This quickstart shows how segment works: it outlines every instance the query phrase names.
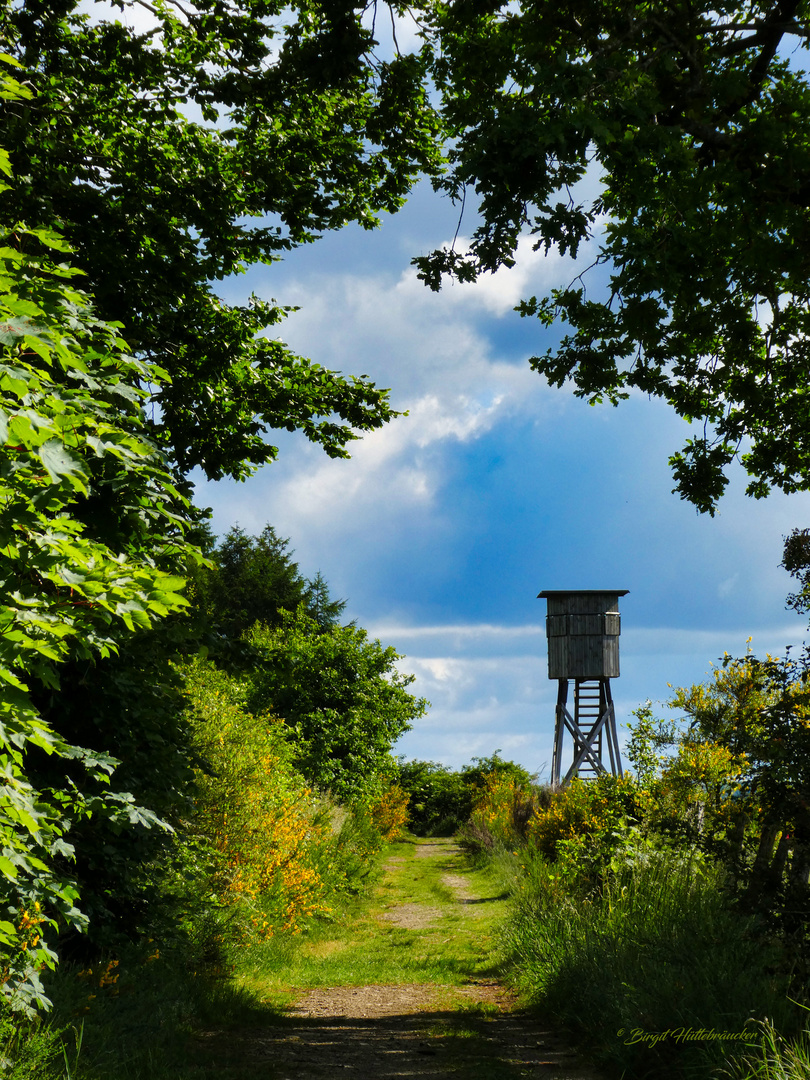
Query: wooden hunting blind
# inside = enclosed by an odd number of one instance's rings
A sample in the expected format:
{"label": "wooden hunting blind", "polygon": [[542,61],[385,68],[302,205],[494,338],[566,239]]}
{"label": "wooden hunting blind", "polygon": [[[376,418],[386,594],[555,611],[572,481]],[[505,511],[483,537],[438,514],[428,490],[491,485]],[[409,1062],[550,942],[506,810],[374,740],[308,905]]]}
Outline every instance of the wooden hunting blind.
{"label": "wooden hunting blind", "polygon": [[[610,681],[619,676],[619,650],[620,618],[617,601],[629,590],[580,591],[543,591],[538,596],[547,600],[547,630],[549,678],[559,680],[551,774],[552,787],[565,787],[574,775],[597,775],[608,771],[602,758],[606,748],[611,774],[621,776],[622,771]],[[573,762],[561,780],[561,772],[564,736],[567,729],[574,741]],[[568,708],[569,681],[574,683],[573,716]]]}

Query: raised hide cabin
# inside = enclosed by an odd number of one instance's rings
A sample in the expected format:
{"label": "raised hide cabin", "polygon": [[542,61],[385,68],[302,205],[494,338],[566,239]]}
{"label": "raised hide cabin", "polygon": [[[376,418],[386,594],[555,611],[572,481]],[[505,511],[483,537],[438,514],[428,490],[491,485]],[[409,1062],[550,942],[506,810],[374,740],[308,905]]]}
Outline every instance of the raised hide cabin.
{"label": "raised hide cabin", "polygon": [[[548,645],[549,678],[559,680],[551,779],[552,786],[564,787],[574,775],[597,775],[608,770],[602,758],[606,749],[611,773],[621,776],[622,771],[610,681],[620,675],[619,650],[621,619],[618,607],[619,598],[628,594],[628,590],[548,590],[539,594],[547,603],[546,633]],[[561,769],[566,730],[574,737],[573,762],[562,778]],[[574,683],[574,715],[568,709],[569,681]]]}

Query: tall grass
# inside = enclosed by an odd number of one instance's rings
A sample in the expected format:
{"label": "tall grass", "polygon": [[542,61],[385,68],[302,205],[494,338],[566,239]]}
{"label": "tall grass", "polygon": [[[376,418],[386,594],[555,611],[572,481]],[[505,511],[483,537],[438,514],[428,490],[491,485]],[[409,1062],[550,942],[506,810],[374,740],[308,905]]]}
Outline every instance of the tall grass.
{"label": "tall grass", "polygon": [[69,1075],[70,1058],[66,1066],[63,1054],[62,1033],[36,1020],[8,1015],[0,1018],[0,1075],[6,1080],[60,1080]]}
{"label": "tall grass", "polygon": [[507,938],[507,952],[519,988],[533,1001],[541,1001],[562,1023],[583,1038],[598,1061],[617,1073],[629,1076],[680,1075],[704,1078],[722,1068],[729,1052],[748,1042],[757,1043],[760,1035],[752,1019],[769,1017],[779,1027],[788,1022],[787,1002],[768,972],[777,966],[778,955],[754,936],[752,922],[731,909],[723,898],[721,874],[696,856],[652,849],[641,852],[606,878],[601,890],[577,897],[561,874],[561,868],[526,849]]}
{"label": "tall grass", "polygon": [[767,1021],[762,1024],[762,1040],[756,1050],[733,1061],[727,1075],[734,1080],[810,1080],[810,1030],[806,1030],[796,1039],[789,1041],[780,1036],[771,1022]]}

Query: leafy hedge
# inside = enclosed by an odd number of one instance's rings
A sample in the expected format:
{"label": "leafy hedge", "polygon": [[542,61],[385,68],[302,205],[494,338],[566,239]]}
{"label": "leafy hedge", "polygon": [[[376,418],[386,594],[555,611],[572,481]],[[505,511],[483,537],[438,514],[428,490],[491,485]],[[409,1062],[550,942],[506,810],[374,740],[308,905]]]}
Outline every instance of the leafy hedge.
{"label": "leafy hedge", "polygon": [[[188,507],[160,450],[147,437],[141,406],[153,368],[129,355],[116,327],[98,320],[88,297],[72,283],[78,272],[66,263],[71,251],[56,231],[18,226],[0,236],[0,607],[0,773],[4,782],[0,794],[0,993],[17,1009],[29,1012],[46,1001],[39,973],[55,964],[54,935],[65,922],[80,930],[85,923],[75,885],[65,868],[72,854],[70,828],[89,814],[113,822],[119,833],[134,825],[155,827],[158,818],[109,781],[118,762],[110,754],[77,746],[55,725],[53,712],[44,713],[40,703],[59,690],[61,665],[113,655],[127,636],[184,607],[183,578],[172,572],[173,565],[192,555],[184,537]],[[86,523],[85,509],[90,501],[113,500],[126,524],[126,544],[112,543]],[[31,765],[47,758],[61,760],[65,767],[50,770],[56,781],[39,787],[32,779]],[[28,92],[9,76],[4,76],[3,97],[26,96]],[[1,156],[0,169],[9,173],[7,156]]]}

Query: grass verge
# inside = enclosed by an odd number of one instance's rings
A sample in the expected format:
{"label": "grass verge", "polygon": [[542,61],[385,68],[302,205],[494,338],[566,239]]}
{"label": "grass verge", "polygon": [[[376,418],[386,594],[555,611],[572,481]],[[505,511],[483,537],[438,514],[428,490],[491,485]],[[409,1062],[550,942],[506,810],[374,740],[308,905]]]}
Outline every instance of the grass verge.
{"label": "grass verge", "polygon": [[778,954],[755,935],[752,922],[729,907],[715,869],[677,853],[659,851],[605,881],[601,892],[579,898],[561,886],[558,866],[527,854],[506,939],[508,953],[517,986],[528,999],[542,1006],[589,1047],[596,1060],[613,1075],[629,1078],[665,1075],[700,1080],[728,1075],[729,1061],[747,1046],[757,1049],[763,1036],[758,1021],[771,1020],[781,1031],[789,1028],[790,1009],[783,990],[770,973],[778,967]]}

